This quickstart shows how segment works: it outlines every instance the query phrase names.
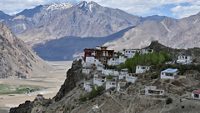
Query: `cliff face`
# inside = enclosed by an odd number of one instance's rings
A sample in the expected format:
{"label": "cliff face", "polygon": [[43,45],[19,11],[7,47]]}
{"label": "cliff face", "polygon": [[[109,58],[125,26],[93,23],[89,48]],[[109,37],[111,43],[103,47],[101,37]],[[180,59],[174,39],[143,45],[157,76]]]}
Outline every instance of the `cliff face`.
{"label": "cliff face", "polygon": [[83,78],[84,77],[81,72],[81,68],[82,66],[81,61],[74,61],[72,65],[72,68],[68,70],[65,82],[64,83],[61,87],[59,91],[56,96],[52,99],[45,99],[39,100],[35,99],[33,102],[27,101],[25,103],[21,104],[17,107],[16,108],[12,108],[10,109],[10,113],[49,113],[46,111],[50,108],[51,108],[50,104],[54,104],[57,105],[57,101],[59,101],[65,97],[68,93],[74,89]]}
{"label": "cliff face", "polygon": [[55,97],[54,96],[55,101],[58,101],[62,99],[63,97],[77,86],[79,81],[83,80],[84,77],[83,76],[81,72],[81,68],[82,66],[81,61],[75,61],[77,62],[73,62],[72,67],[72,68],[68,70],[67,75],[67,77],[64,83],[61,87],[59,91]]}

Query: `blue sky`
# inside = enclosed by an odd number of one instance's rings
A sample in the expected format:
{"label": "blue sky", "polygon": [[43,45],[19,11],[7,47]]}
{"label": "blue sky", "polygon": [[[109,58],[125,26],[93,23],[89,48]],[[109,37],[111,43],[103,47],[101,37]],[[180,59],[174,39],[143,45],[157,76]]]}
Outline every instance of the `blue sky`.
{"label": "blue sky", "polygon": [[[143,16],[159,15],[172,17],[175,18],[181,18],[196,14],[196,13],[200,12],[200,0],[85,0],[88,1],[94,1],[98,3],[103,6],[109,7],[116,8],[123,10],[134,15]],[[0,0],[0,10],[1,10],[9,14],[14,14],[24,9],[28,8],[32,8],[38,5],[43,4],[47,4],[56,2],[70,2],[77,3],[81,1],[79,0]]]}

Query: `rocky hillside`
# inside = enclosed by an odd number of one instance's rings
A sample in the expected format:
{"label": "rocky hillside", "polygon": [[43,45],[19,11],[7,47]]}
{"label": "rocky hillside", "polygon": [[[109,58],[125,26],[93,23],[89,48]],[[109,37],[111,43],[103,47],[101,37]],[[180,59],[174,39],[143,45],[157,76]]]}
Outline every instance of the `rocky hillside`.
{"label": "rocky hillside", "polygon": [[17,38],[12,33],[4,24],[0,23],[0,78],[15,77],[24,78],[32,76],[36,71],[34,70],[41,71],[45,71],[42,69],[44,69],[46,65],[44,64],[43,64],[42,60],[37,57],[34,53],[32,53],[30,49],[26,47],[25,43]]}
{"label": "rocky hillside", "polygon": [[[78,85],[84,78],[83,74],[81,72],[82,67],[81,62],[82,61],[76,61],[72,63],[72,68],[68,70],[66,78],[67,78],[57,94],[54,98],[49,100],[50,99],[44,99],[37,101],[39,100],[32,101],[34,102],[26,101],[23,105],[22,103],[19,107],[13,108],[10,111],[10,113],[34,113],[39,111],[40,112],[45,112],[46,107],[50,107],[50,103],[51,104],[56,106],[57,102],[66,97],[67,94],[71,92],[74,88],[78,87]],[[42,103],[43,106],[39,106],[42,105],[37,103]],[[37,108],[37,107],[42,107],[38,109]],[[46,111],[47,113],[49,112],[47,111]],[[52,104],[54,103],[54,105]]]}
{"label": "rocky hillside", "polygon": [[[133,28],[127,32],[125,34],[123,37],[115,41],[107,43],[105,45],[118,50],[121,50],[125,48],[141,48],[146,46],[150,44],[150,42],[154,40],[158,40],[165,45],[175,48],[187,48],[200,47],[200,42],[199,38],[200,30],[200,13],[197,14],[186,18],[185,18],[178,20],[166,17],[157,19],[148,19],[146,20],[141,24]],[[118,46],[118,45],[122,45],[123,46]]]}
{"label": "rocky hillside", "polygon": [[33,44],[46,41],[47,40],[56,39],[67,36],[84,37],[101,37],[110,35],[131,26],[137,25],[140,21],[140,17],[134,16],[118,9],[114,9],[101,6],[94,2],[86,2],[84,1],[74,5],[67,3],[56,4],[44,5],[38,6],[32,9],[27,9],[19,13],[14,16],[9,20],[5,20],[5,23],[11,28],[14,33],[26,42]]}
{"label": "rocky hillside", "polygon": [[[200,72],[197,70],[192,69],[186,70],[180,78],[175,80],[162,80],[159,78],[159,74],[155,76],[155,72],[150,72],[136,76],[138,77],[137,81],[133,84],[129,84],[124,92],[118,92],[110,90],[99,92],[101,93],[94,92],[90,94],[97,95],[93,98],[84,100],[83,95],[87,94],[83,89],[83,79],[90,78],[93,73],[86,75],[81,73],[82,68],[81,61],[74,61],[71,69],[67,72],[67,76],[65,81],[61,88],[57,94],[53,99],[36,98],[33,102],[27,101],[19,106],[10,110],[10,113],[117,113],[161,113],[198,113],[199,109],[200,102],[190,98],[192,90],[199,88]],[[156,41],[154,41],[146,48],[150,48],[156,51],[165,51],[175,55],[181,53],[189,52],[193,53],[197,50],[200,51],[200,49],[196,48],[188,50],[179,49],[175,49],[167,47],[161,44]],[[145,86],[156,86],[160,88],[165,90],[165,96],[144,96],[144,90]],[[200,55],[194,54],[194,56],[198,57]]]}

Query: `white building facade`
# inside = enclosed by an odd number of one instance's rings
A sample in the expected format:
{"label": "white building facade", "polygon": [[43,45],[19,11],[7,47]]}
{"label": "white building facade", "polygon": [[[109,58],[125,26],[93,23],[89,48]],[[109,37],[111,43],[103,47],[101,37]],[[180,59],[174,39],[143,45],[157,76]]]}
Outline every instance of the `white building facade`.
{"label": "white building facade", "polygon": [[124,56],[128,57],[126,58],[130,58],[134,57],[137,52],[139,52],[139,50],[133,49],[124,49],[123,52]]}
{"label": "white building facade", "polygon": [[123,56],[119,56],[118,58],[113,58],[109,59],[107,64],[111,66],[115,66],[119,65],[123,63],[126,63],[124,62],[128,59]]}
{"label": "white building facade", "polygon": [[163,71],[162,70],[160,77],[161,75],[161,79],[173,79],[177,78],[178,73],[178,69],[175,69],[169,68],[167,69]]}
{"label": "white building facade", "polygon": [[92,86],[94,85],[90,82],[92,81],[84,81],[84,86],[83,86],[85,91],[90,92],[92,91]]}
{"label": "white building facade", "polygon": [[93,80],[93,84],[98,86],[102,86],[106,81],[106,77],[102,76],[94,76]]}
{"label": "white building facade", "polygon": [[177,61],[175,61],[179,64],[191,64],[192,62],[192,56],[180,55],[179,54]]}
{"label": "white building facade", "polygon": [[136,66],[136,74],[146,73],[146,72],[150,70],[150,66],[143,66],[140,65]]}
{"label": "white building facade", "polygon": [[135,83],[135,82],[137,79],[137,77],[129,76],[130,75],[126,76],[126,81],[130,83]]}

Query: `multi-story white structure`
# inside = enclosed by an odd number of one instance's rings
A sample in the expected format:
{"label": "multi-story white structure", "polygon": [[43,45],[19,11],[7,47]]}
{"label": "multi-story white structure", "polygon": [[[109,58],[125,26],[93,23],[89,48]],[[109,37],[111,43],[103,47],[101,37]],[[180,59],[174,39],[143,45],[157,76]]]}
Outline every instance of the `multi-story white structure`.
{"label": "multi-story white structure", "polygon": [[130,58],[134,57],[136,53],[143,54],[153,53],[153,49],[150,49],[146,48],[148,49],[145,48],[143,49],[124,49],[123,52],[124,56],[127,56],[125,57]]}
{"label": "multi-story white structure", "polygon": [[120,57],[114,57],[108,60],[108,65],[113,66],[119,65],[123,63],[126,63],[124,62],[128,59],[123,56],[118,56]]}
{"label": "multi-story white structure", "polygon": [[135,82],[137,79],[137,77],[135,77],[127,75],[125,80],[130,83],[135,83]]}
{"label": "multi-story white structure", "polygon": [[93,80],[93,85],[102,86],[106,81],[106,77],[104,76],[94,75]]}
{"label": "multi-story white structure", "polygon": [[177,61],[175,61],[179,64],[191,64],[192,62],[192,56],[180,55],[179,54]]}
{"label": "multi-story white structure", "polygon": [[150,66],[143,66],[140,65],[136,66],[136,74],[146,73],[146,72],[150,70]]}
{"label": "multi-story white structure", "polygon": [[130,58],[134,57],[137,52],[139,53],[140,51],[137,49],[124,49],[123,52],[124,56],[128,57],[126,58]]}
{"label": "multi-story white structure", "polygon": [[122,69],[119,73],[119,80],[126,79],[126,76],[129,76],[128,69]]}
{"label": "multi-story white structure", "polygon": [[106,88],[105,89],[107,90],[111,88],[116,88],[117,86],[117,80],[118,82],[117,77],[112,77],[112,79],[107,79],[106,82]]}
{"label": "multi-story white structure", "polygon": [[140,54],[144,54],[153,53],[154,52],[153,49],[141,49],[140,52]]}
{"label": "multi-story white structure", "polygon": [[90,74],[91,70],[90,68],[83,68],[82,71],[83,74]]}
{"label": "multi-story white structure", "polygon": [[109,76],[109,75],[114,76],[119,76],[119,72],[111,69],[104,69],[103,71],[102,69],[102,74]]}

